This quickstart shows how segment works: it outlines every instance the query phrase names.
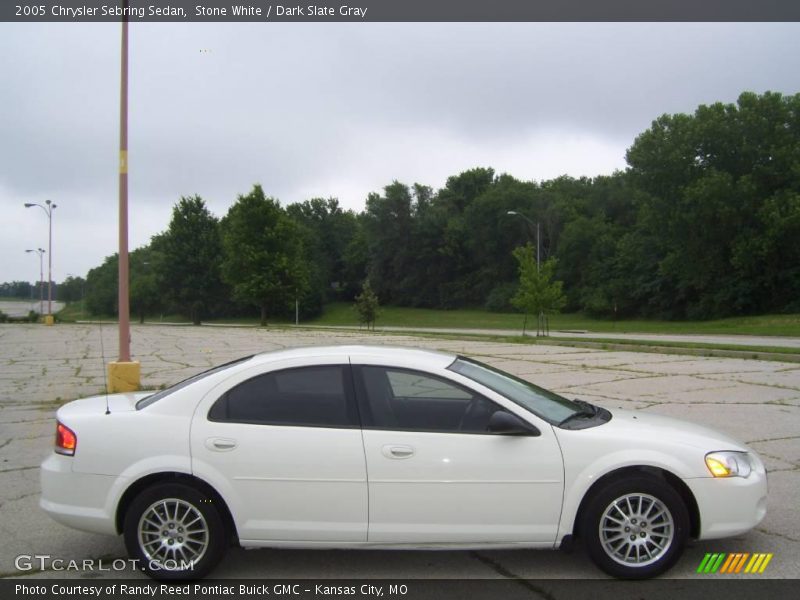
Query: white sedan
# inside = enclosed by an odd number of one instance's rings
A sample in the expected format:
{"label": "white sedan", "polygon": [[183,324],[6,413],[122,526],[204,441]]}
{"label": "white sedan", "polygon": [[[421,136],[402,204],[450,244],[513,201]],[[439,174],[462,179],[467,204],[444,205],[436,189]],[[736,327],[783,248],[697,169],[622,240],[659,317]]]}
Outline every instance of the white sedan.
{"label": "white sedan", "polygon": [[232,542],[243,547],[441,549],[509,548],[559,548],[580,537],[596,565],[613,576],[640,579],[663,573],[679,559],[688,538],[711,539],[741,534],[759,524],[766,512],[767,479],[764,465],[755,452],[720,432],[674,419],[623,410],[609,411],[582,401],[572,401],[469,358],[428,351],[385,347],[343,346],[293,349],[252,356],[209,370],[160,392],[99,396],[71,402],[58,409],[55,452],[41,464],[42,508],[58,522],[86,531],[123,535],[128,553],[148,575],[160,579],[193,579],[209,574]]}

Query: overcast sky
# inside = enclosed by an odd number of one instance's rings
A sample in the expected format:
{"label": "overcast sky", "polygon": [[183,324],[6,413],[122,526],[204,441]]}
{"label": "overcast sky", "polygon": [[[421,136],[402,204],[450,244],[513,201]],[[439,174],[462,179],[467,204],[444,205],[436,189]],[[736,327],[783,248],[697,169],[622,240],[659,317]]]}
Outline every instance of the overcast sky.
{"label": "overcast sky", "polygon": [[[362,210],[366,195],[396,180],[441,187],[447,177],[476,166],[488,166],[526,180],[611,173],[625,167],[624,154],[636,136],[662,113],[691,112],[701,103],[734,102],[741,91],[800,93],[800,24],[152,24],[132,23],[131,28],[130,115],[130,237],[132,250],[166,227],[172,207],[181,195],[200,194],[218,217],[256,182],[285,205],[317,196],[336,196],[345,207]],[[0,28],[0,281],[38,279],[38,259],[24,249],[47,246],[47,222],[42,210],[22,207],[25,202],[55,201],[53,276],[58,282],[70,274],[82,276],[116,250],[119,71],[119,24],[17,24],[1,23]]]}

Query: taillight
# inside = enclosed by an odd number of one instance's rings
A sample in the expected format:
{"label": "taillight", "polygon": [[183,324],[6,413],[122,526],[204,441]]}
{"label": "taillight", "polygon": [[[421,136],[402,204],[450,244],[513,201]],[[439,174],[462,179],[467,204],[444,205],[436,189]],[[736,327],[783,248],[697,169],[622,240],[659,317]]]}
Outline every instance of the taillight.
{"label": "taillight", "polygon": [[57,422],[55,445],[55,452],[61,454],[70,456],[74,455],[77,444],[77,436],[72,430],[61,423]]}

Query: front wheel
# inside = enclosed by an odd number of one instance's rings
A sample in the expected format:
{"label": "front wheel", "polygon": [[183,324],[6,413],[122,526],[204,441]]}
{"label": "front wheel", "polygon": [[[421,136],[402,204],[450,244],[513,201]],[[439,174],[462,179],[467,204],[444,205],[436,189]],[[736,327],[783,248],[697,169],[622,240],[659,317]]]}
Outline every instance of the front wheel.
{"label": "front wheel", "polygon": [[592,559],[603,571],[618,578],[635,579],[654,577],[666,571],[674,565],[681,555],[688,539],[689,521],[688,512],[681,496],[666,482],[657,477],[640,477],[614,481],[599,490],[589,502],[583,515],[581,531],[585,539],[587,549]]}
{"label": "front wheel", "polygon": [[130,557],[138,560],[138,566],[150,577],[160,580],[190,580],[204,577],[221,559],[225,552],[227,539],[225,525],[211,498],[194,488],[183,484],[160,484],[145,490],[135,498],[126,514],[124,522],[124,540]]}

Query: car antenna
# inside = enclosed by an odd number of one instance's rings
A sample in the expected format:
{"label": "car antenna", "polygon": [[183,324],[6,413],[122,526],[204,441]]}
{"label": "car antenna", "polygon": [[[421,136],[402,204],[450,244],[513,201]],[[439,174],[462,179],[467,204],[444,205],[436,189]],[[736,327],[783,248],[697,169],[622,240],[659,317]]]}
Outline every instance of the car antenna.
{"label": "car antenna", "polygon": [[99,324],[100,339],[101,353],[102,365],[102,369],[104,380],[105,394],[106,410],[104,414],[107,415],[111,414],[110,412],[108,394],[108,385],[104,347],[102,331],[102,317],[100,317]]}

